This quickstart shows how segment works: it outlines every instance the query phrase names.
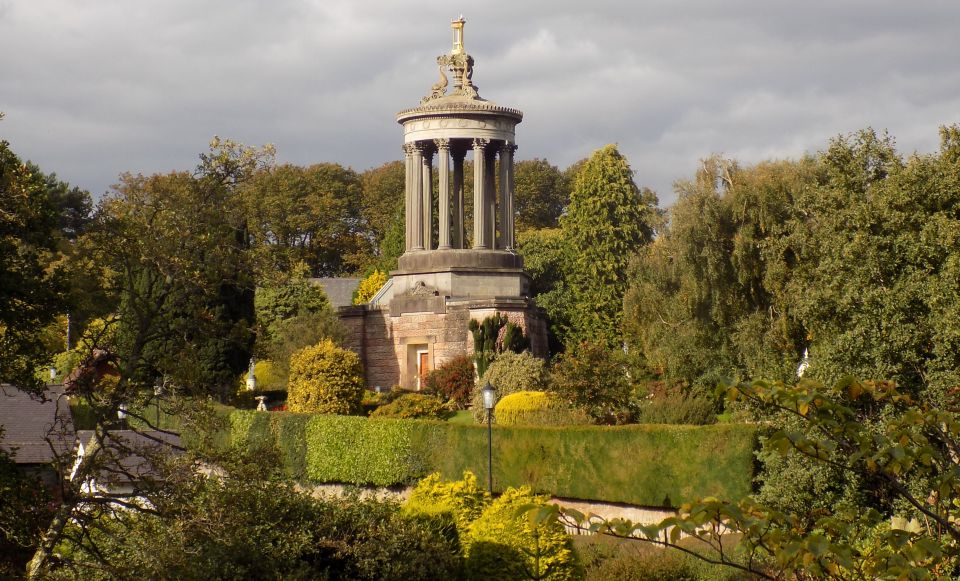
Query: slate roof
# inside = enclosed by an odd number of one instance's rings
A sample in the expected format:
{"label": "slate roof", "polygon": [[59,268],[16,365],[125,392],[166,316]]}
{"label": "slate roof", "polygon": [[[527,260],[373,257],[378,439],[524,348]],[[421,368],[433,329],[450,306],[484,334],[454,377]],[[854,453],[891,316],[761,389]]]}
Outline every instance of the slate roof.
{"label": "slate roof", "polygon": [[61,385],[49,385],[45,394],[45,400],[34,398],[10,384],[0,384],[0,424],[4,429],[0,448],[7,452],[13,452],[13,458],[16,464],[46,464],[51,462],[56,455],[61,455],[72,450],[74,443],[74,430],[69,405]]}
{"label": "slate roof", "polygon": [[353,304],[353,294],[361,282],[362,278],[349,278],[327,277],[325,278],[313,278],[309,279],[311,283],[319,286],[323,289],[329,300],[334,310],[343,306],[349,306]]}
{"label": "slate roof", "polygon": [[[110,430],[104,436],[104,446],[107,456],[102,456],[104,463],[98,479],[114,484],[128,483],[150,475],[154,472],[152,459],[157,454],[179,454],[182,446],[179,435],[152,430]],[[89,446],[94,436],[94,430],[79,430],[77,435],[82,455]]]}

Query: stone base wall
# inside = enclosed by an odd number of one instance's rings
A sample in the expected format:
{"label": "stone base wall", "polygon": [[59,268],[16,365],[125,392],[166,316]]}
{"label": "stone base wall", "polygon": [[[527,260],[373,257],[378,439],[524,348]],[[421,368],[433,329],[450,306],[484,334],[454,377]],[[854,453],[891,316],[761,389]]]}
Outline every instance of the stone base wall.
{"label": "stone base wall", "polygon": [[417,389],[416,363],[421,353],[426,353],[429,369],[434,369],[457,356],[473,354],[473,340],[468,328],[470,319],[481,320],[498,312],[522,328],[530,339],[532,352],[536,357],[548,356],[545,316],[529,299],[446,300],[441,312],[408,312],[393,315],[389,308],[365,305],[341,308],[339,312],[340,319],[347,332],[345,345],[359,354],[364,364],[367,387]]}

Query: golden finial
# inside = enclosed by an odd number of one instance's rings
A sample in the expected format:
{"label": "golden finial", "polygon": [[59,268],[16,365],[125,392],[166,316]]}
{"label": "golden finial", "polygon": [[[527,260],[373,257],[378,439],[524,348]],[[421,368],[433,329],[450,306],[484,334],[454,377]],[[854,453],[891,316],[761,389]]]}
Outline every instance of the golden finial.
{"label": "golden finial", "polygon": [[451,54],[455,55],[464,54],[463,31],[465,22],[466,22],[462,14],[461,14],[458,19],[451,21],[451,27],[453,31],[453,45]]}

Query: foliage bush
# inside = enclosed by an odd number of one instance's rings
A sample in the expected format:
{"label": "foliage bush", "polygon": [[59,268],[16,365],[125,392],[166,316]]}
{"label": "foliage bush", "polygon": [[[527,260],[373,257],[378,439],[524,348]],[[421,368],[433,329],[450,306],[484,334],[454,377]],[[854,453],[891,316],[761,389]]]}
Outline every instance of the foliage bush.
{"label": "foliage bush", "polygon": [[373,419],[345,416],[313,415],[306,425],[305,476],[311,480],[321,482],[334,482],[385,486],[411,482],[429,472],[425,457],[430,446],[414,444],[419,425],[413,420]]}
{"label": "foliage bush", "polygon": [[282,377],[276,372],[274,363],[269,360],[260,360],[255,363],[254,370],[254,375],[256,379],[257,389],[263,391],[267,391],[285,389],[286,387]]}
{"label": "foliage bush", "polygon": [[352,351],[337,347],[331,340],[327,339],[312,347],[307,347],[293,354],[290,361],[291,376],[288,388],[288,406],[290,411],[297,412],[348,414],[359,413],[361,400],[364,388],[361,363],[357,354]]}
{"label": "foliage bush", "polygon": [[[639,543],[635,540],[616,539],[602,535],[584,535],[574,537],[574,547],[582,563],[587,581],[606,581],[614,579],[621,581],[745,581],[751,578],[734,569],[710,564],[696,557],[682,553],[677,550]],[[688,549],[699,550],[698,541],[680,541]]]}
{"label": "foliage bush", "polygon": [[372,273],[360,282],[354,296],[353,303],[357,305],[369,302],[384,285],[388,279],[387,273],[376,268]]}
{"label": "foliage bush", "polygon": [[471,393],[475,384],[475,371],[473,358],[463,355],[447,361],[429,373],[426,379],[426,389],[431,392],[439,393],[459,409],[464,409],[470,401]]}
{"label": "foliage bush", "polygon": [[480,321],[471,318],[468,328],[472,335],[474,343],[474,358],[478,376],[484,375],[492,361],[497,358],[498,354],[507,352],[520,353],[529,348],[529,340],[524,334],[522,328],[509,321],[507,317],[499,312]]}
{"label": "foliage bush", "polygon": [[369,416],[378,408],[388,404],[395,400],[406,392],[398,387],[391,390],[378,392],[370,390],[365,390],[362,396],[361,405],[365,416]]}
{"label": "foliage bush", "polygon": [[581,343],[570,351],[560,355],[552,370],[549,389],[573,406],[583,408],[598,424],[626,424],[631,418],[630,401],[632,392],[629,376],[629,362],[621,350],[609,348],[601,343]]}
{"label": "foliage bush", "polygon": [[[547,373],[544,361],[527,352],[519,354],[511,352],[506,352],[499,355],[475,386],[472,396],[472,409],[475,420],[479,423],[486,423],[486,412],[483,406],[482,389],[488,382],[496,389],[498,401],[509,394],[524,391],[543,391],[547,384]],[[492,421],[496,422],[495,415]]]}
{"label": "foliage bush", "polygon": [[451,412],[445,407],[443,402],[434,396],[416,393],[406,393],[388,403],[377,408],[371,413],[370,417],[386,418],[425,419],[445,419]]}
{"label": "foliage bush", "polygon": [[461,480],[448,481],[443,479],[440,473],[435,472],[420,480],[411,492],[410,496],[403,506],[404,511],[411,514],[434,515],[444,524],[453,525],[459,537],[468,533],[469,525],[479,517],[490,503],[491,498],[488,491],[480,487],[476,475],[470,471],[464,471]]}
{"label": "foliage bush", "polygon": [[240,468],[221,465],[217,479],[183,469],[160,482],[161,490],[147,492],[156,512],[111,511],[112,516],[88,524],[86,537],[74,523],[70,532],[77,541],[57,578],[106,579],[454,579],[462,576],[462,563],[457,546],[418,519],[406,517],[394,502],[352,497],[319,500],[300,490],[291,482],[266,473],[270,463],[257,458],[263,468]]}
{"label": "foliage bush", "polygon": [[[581,426],[565,427],[494,427],[494,488],[525,485],[563,497],[622,502],[650,506],[673,506],[707,496],[741,498],[751,493],[754,470],[754,452],[758,429],[756,425],[720,424],[709,426],[640,425],[616,427]],[[281,412],[234,411],[230,414],[231,442],[246,450],[268,450],[279,448],[285,471],[295,478],[318,482],[388,485],[408,484],[432,472],[439,472],[446,478],[459,478],[467,469],[475,473],[482,482],[487,480],[487,428],[483,426],[421,420],[405,420]]]}
{"label": "foliage bush", "polygon": [[522,391],[505,396],[496,404],[495,413],[499,425],[564,425],[587,424],[591,423],[591,419],[583,410],[572,409],[568,404],[552,393],[539,391]]}
{"label": "foliage bush", "polygon": [[572,548],[571,540],[560,523],[555,520],[542,523],[534,523],[521,512],[524,506],[544,506],[549,497],[535,495],[528,486],[508,489],[485,509],[479,518],[470,525],[468,533],[462,540],[466,558],[465,569],[467,579],[476,580],[498,579],[523,581],[528,579],[567,580],[582,578],[582,573]]}
{"label": "foliage bush", "polygon": [[705,397],[693,395],[674,394],[666,397],[653,397],[647,398],[638,403],[635,418],[635,423],[656,424],[678,424],[705,425],[717,423],[716,406],[714,400]]}
{"label": "foliage bush", "polygon": [[326,501],[327,513],[315,525],[331,540],[323,545],[334,547],[344,564],[331,571],[327,579],[359,579],[371,581],[385,579],[407,580],[428,579],[444,580],[461,578],[463,563],[456,540],[448,538],[423,519],[404,514],[397,503],[349,497],[336,501]]}

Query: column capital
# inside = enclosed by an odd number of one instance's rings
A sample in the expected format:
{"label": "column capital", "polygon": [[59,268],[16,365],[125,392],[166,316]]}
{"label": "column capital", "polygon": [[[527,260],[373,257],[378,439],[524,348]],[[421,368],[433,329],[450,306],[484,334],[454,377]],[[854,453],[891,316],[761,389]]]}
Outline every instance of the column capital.
{"label": "column capital", "polygon": [[432,140],[417,141],[416,144],[421,154],[425,160],[432,160],[433,153],[436,153],[437,149]]}
{"label": "column capital", "polygon": [[472,141],[472,145],[473,149],[482,149],[487,147],[490,143],[490,139],[484,138],[474,138]]}
{"label": "column capital", "polygon": [[402,146],[402,150],[406,155],[411,156],[415,153],[417,147],[415,143],[404,143]]}
{"label": "column capital", "polygon": [[438,138],[433,140],[434,144],[438,150],[450,150],[450,140],[447,138]]}

